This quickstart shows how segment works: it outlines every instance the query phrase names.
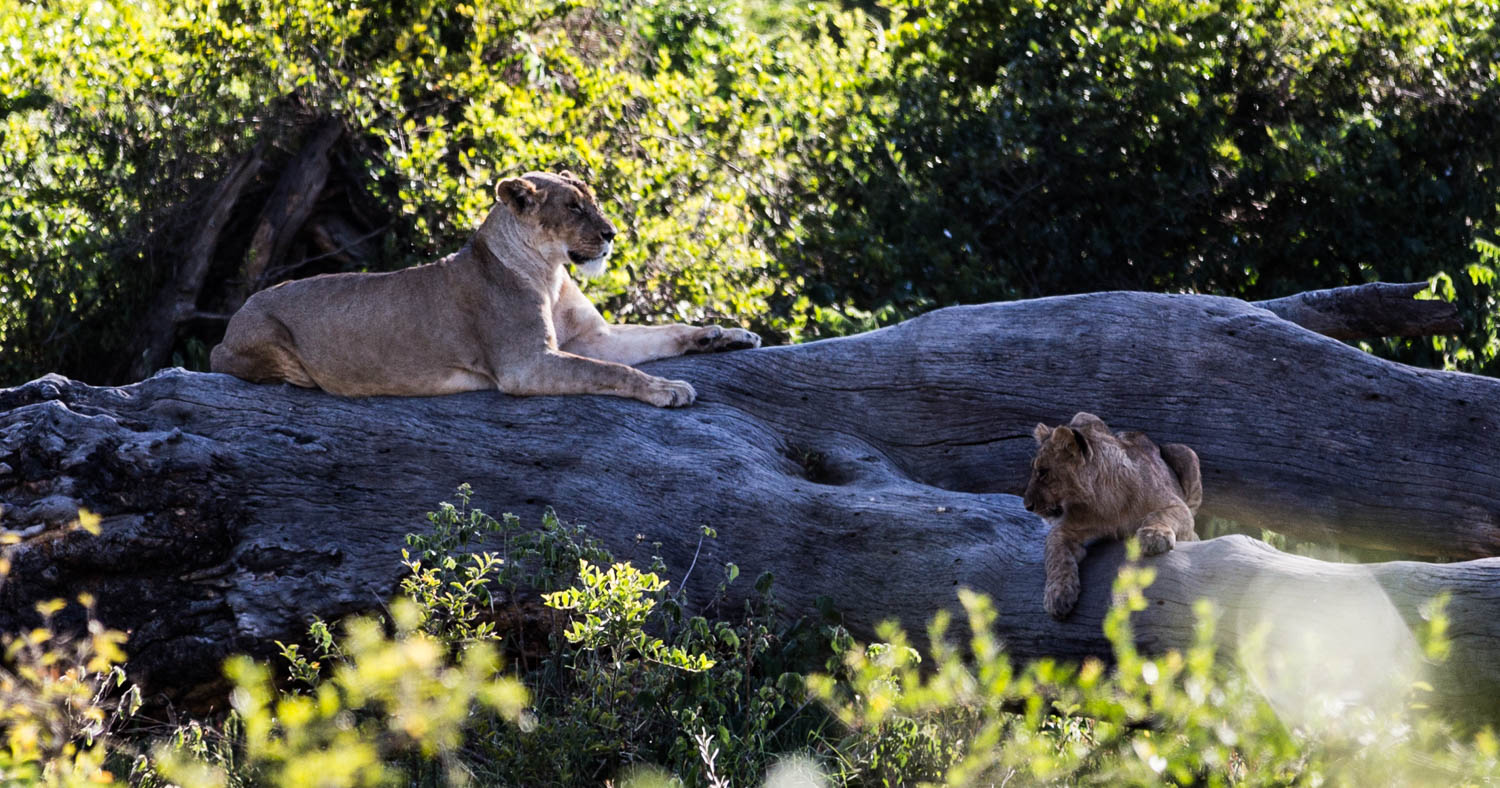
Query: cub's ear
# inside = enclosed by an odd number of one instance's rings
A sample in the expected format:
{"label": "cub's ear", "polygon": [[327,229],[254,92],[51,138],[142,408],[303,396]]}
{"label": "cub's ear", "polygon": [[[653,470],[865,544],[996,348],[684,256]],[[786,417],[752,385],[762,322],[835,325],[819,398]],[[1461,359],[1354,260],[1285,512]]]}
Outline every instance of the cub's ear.
{"label": "cub's ear", "polygon": [[1075,428],[1084,427],[1096,427],[1108,430],[1107,425],[1096,415],[1086,412],[1079,412],[1071,419],[1070,426]]}
{"label": "cub's ear", "polygon": [[1067,426],[1060,426],[1054,431],[1054,435],[1058,440],[1065,453],[1070,454],[1074,451],[1085,458],[1088,454],[1088,444],[1082,432]]}
{"label": "cub's ear", "polygon": [[1051,428],[1044,424],[1038,422],[1033,431],[1033,436],[1039,445],[1044,444],[1052,432]]}
{"label": "cub's ear", "polygon": [[524,213],[542,202],[544,198],[544,194],[538,191],[534,184],[524,178],[506,178],[498,182],[495,188],[495,196],[498,201],[503,202],[509,206],[518,214]]}
{"label": "cub's ear", "polygon": [[1090,445],[1085,435],[1083,430],[1070,430],[1078,449],[1080,456],[1086,459],[1088,458],[1091,450]]}

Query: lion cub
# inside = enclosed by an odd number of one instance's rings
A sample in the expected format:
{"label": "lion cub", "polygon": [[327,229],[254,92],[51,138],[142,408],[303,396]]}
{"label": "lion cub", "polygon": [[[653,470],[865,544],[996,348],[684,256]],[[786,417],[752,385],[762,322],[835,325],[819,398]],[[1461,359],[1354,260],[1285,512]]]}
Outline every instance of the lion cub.
{"label": "lion cub", "polygon": [[1182,443],[1157,446],[1141,432],[1112,433],[1102,419],[1080,411],[1068,425],[1051,428],[1039,423],[1032,432],[1039,445],[1023,500],[1026,509],[1040,515],[1053,526],[1045,542],[1045,610],[1055,618],[1063,618],[1073,609],[1080,591],[1078,565],[1090,540],[1106,537],[1125,538],[1137,534],[1144,554],[1155,555],[1171,550],[1177,541],[1195,541],[1194,516],[1202,500],[1201,474],[1197,454]]}

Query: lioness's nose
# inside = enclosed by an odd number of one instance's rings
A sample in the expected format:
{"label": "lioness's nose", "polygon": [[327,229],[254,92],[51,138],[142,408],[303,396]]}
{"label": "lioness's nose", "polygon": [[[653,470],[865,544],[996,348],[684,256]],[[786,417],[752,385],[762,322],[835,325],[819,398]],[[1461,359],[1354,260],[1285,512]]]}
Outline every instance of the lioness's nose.
{"label": "lioness's nose", "polygon": [[616,236],[616,230],[612,227],[608,227],[600,231],[601,236],[605,242],[611,242]]}
{"label": "lioness's nose", "polygon": [[1026,511],[1030,512],[1035,510],[1035,502],[1029,497],[1023,497],[1023,505]]}

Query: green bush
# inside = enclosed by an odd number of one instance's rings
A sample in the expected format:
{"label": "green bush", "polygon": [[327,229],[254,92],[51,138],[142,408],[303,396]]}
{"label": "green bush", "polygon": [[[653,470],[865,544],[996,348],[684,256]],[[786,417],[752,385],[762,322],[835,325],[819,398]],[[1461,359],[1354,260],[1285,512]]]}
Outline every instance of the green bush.
{"label": "green bush", "polygon": [[[497,179],[526,170],[571,168],[596,185],[607,209],[624,231],[615,268],[590,290],[609,318],[636,321],[730,319],[789,337],[800,331],[799,317],[771,314],[770,300],[796,292],[758,230],[792,221],[799,207],[783,203],[780,184],[805,163],[800,152],[835,118],[863,102],[842,89],[845,74],[861,71],[877,36],[850,17],[762,36],[748,34],[744,14],[734,5],[698,10],[691,4],[559,0],[473,4],[289,0],[254,2],[35,3],[8,0],[0,18],[0,255],[0,380],[16,381],[51,369],[98,382],[123,380],[157,290],[170,281],[190,231],[202,225],[207,195],[232,162],[258,144],[268,164],[223,231],[198,308],[210,312],[235,308],[249,286],[243,265],[259,206],[320,118],[339,118],[346,131],[333,156],[328,209],[368,230],[368,255],[352,262],[311,252],[270,273],[274,278],[353,268],[390,269],[433,259],[458,247],[489,208]],[[223,325],[188,321],[176,346],[177,361],[200,366]]]}
{"label": "green bush", "polygon": [[[870,118],[874,127],[828,143],[824,164],[810,170],[822,197],[803,217],[808,234],[788,266],[815,273],[827,298],[867,309],[895,305],[897,318],[938,305],[1118,288],[1215,293],[1254,299],[1373,280],[1414,281],[1446,271],[1455,277],[1474,261],[1473,239],[1499,230],[1500,68],[1496,6],[1487,2],[1430,3],[1389,0],[1356,3],[1127,0],[1109,3],[1038,0],[1011,4],[950,1],[894,3],[889,71],[869,75],[865,89],[893,107]],[[1474,352],[1490,342],[1493,305],[1488,284],[1463,304],[1472,329],[1462,344]],[[1441,360],[1410,347],[1403,357],[1430,364]],[[1482,353],[1464,364],[1477,369],[1494,356]]]}
{"label": "green bush", "polygon": [[[306,643],[281,645],[286,681],[269,665],[241,657],[228,661],[232,712],[216,720],[191,720],[163,738],[156,729],[127,730],[140,696],[118,691],[124,636],[94,625],[85,639],[62,638],[46,626],[8,641],[0,681],[0,774],[8,785],[89,785],[123,782],[139,786],[276,786],[501,784],[753,786],[774,772],[850,786],[1021,784],[1489,784],[1500,778],[1500,740],[1488,729],[1466,730],[1429,705],[1430,688],[1418,679],[1396,687],[1389,703],[1361,701],[1298,679],[1302,713],[1289,713],[1263,684],[1288,668],[1253,630],[1232,659],[1216,649],[1217,610],[1199,603],[1194,642],[1187,650],[1147,656],[1135,648],[1130,615],[1144,609],[1153,570],[1131,563],[1120,572],[1104,628],[1113,649],[1108,661],[1017,663],[994,636],[995,612],[982,594],[959,592],[968,621],[960,642],[947,612],[936,615],[921,654],[892,623],[879,627],[881,642],[858,645],[825,608],[817,621],[781,619],[769,575],[758,578],[743,607],[726,604],[739,570],[728,564],[707,616],[685,616],[656,558],[646,572],[614,559],[577,527],[549,515],[537,531],[472,508],[464,487],[457,505],[443,504],[408,541],[408,592],[380,619],[359,616],[334,627],[315,621]],[[550,619],[545,653],[501,670],[499,649],[519,645],[486,623],[521,605]],[[1440,662],[1446,655],[1446,620],[1440,598],[1426,607],[1417,658]],[[502,552],[470,553],[482,538]]]}
{"label": "green bush", "polygon": [[43,623],[30,632],[0,637],[3,654],[0,662],[0,783],[9,785],[84,786],[113,782],[114,777],[107,765],[119,728],[138,710],[142,697],[134,686],[125,687],[123,633],[103,627],[93,616],[94,600],[85,594],[77,602],[86,609],[88,623],[86,636],[71,636],[54,631],[53,616],[68,605],[61,599],[37,605]]}
{"label": "green bush", "polygon": [[[482,531],[505,534],[497,584],[501,609],[536,591],[553,616],[547,652],[521,673],[535,700],[519,726],[494,726],[475,732],[469,744],[470,766],[480,782],[510,784],[596,784],[644,765],[665,767],[691,785],[756,783],[784,753],[812,747],[829,720],[803,691],[800,672],[827,652],[819,644],[840,631],[835,624],[815,626],[806,621],[780,623],[769,574],[755,581],[753,604],[738,610],[723,604],[728,587],[740,579],[737,567],[725,566],[717,597],[707,607],[716,617],[687,616],[660,573],[665,568],[653,557],[649,572],[615,560],[580,530],[548,514],[543,531],[527,533],[508,515],[499,522],[467,506],[467,491],[460,491],[461,507],[442,507],[433,519],[439,533],[455,522],[475,522]],[[572,572],[560,571],[571,558]]]}
{"label": "green bush", "polygon": [[304,232],[270,280],[336,270],[398,268],[456,249],[490,204],[494,180],[523,170],[570,167],[592,181],[624,232],[615,268],[588,288],[611,320],[730,320],[788,341],[857,331],[947,304],[1114,288],[1209,292],[1252,298],[1372,280],[1418,280],[1443,275],[1471,327],[1457,339],[1375,346],[1417,363],[1492,370],[1494,294],[1475,244],[1497,237],[1500,65],[1494,3],[1294,0],[1271,2],[889,2],[852,10],[758,2],[566,0],[464,4],[378,0],[145,3],[5,0],[0,11],[0,305],[0,380],[11,382],[52,370],[102,383],[126,379],[157,291],[170,281],[213,185],[236,159],[259,144],[267,164],[225,226],[198,308],[211,316],[181,324],[174,359],[200,368],[223,326],[210,315],[239,305],[253,225],[277,178],[323,118],[338,118],[344,128],[319,209],[361,229],[360,254],[322,253]]}
{"label": "green bush", "polygon": [[[1113,603],[1103,627],[1114,649],[1110,665],[1091,659],[1078,666],[1046,660],[1018,666],[991,633],[996,615],[987,598],[964,590],[959,597],[968,615],[968,647],[962,652],[948,637],[949,616],[940,613],[930,627],[929,666],[894,625],[882,626],[883,643],[848,650],[843,675],[812,675],[808,682],[853,733],[832,747],[836,781],[892,785],[1056,784],[1337,785],[1481,785],[1500,779],[1500,742],[1488,728],[1469,733],[1430,711],[1425,695],[1432,688],[1418,681],[1406,689],[1404,703],[1385,708],[1330,694],[1300,699],[1316,712],[1301,719],[1283,717],[1267,699],[1251,674],[1268,675],[1255,662],[1277,657],[1252,640],[1236,665],[1217,653],[1214,636],[1218,613],[1207,603],[1198,603],[1194,644],[1187,650],[1147,658],[1134,647],[1129,616],[1147,606],[1142,590],[1154,579],[1154,569],[1127,566],[1116,579]],[[1439,602],[1429,607],[1424,640],[1426,657],[1435,660],[1446,654],[1445,622]]]}

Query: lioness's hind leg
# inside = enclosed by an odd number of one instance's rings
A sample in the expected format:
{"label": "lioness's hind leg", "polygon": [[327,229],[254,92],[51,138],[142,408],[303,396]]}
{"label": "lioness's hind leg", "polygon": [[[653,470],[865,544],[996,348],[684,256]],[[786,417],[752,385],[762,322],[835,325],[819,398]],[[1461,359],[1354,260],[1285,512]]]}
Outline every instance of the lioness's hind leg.
{"label": "lioness's hind leg", "polygon": [[278,348],[256,348],[247,353],[237,352],[222,344],[214,348],[211,357],[211,371],[230,374],[252,382],[287,382],[301,387],[314,388],[318,385],[292,354]]}
{"label": "lioness's hind leg", "polygon": [[277,321],[263,319],[247,324],[244,320],[239,323],[232,322],[223,342],[214,348],[210,357],[210,367],[213,372],[225,373],[254,382],[285,381],[298,386],[312,388],[318,385],[289,348],[290,333]]}

